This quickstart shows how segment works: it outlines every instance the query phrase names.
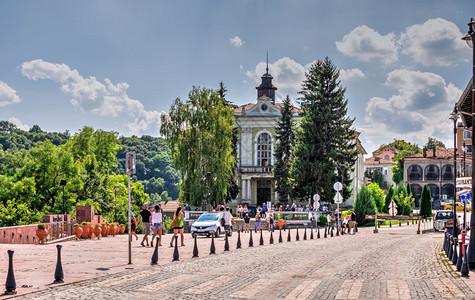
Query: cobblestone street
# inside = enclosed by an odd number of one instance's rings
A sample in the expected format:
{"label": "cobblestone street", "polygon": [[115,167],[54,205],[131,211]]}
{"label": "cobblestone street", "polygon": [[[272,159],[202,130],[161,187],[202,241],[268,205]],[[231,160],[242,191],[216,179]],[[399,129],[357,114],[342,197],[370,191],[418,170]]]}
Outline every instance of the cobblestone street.
{"label": "cobblestone street", "polygon": [[[301,241],[295,241],[295,230],[292,230],[292,241],[287,243],[287,232],[283,232],[283,243],[278,243],[278,231],[274,233],[274,244],[269,246],[269,232],[264,233],[265,246],[259,246],[259,235],[254,235],[254,247],[248,247],[248,233],[242,236],[242,249],[236,249],[237,234],[230,239],[231,252],[223,252],[222,240],[217,246],[217,255],[206,255],[210,248],[200,249],[200,258],[171,263],[171,256],[158,258],[170,263],[126,271],[44,290],[18,297],[22,299],[207,299],[441,299],[475,299],[475,294],[469,287],[474,281],[463,281],[442,254],[443,234],[430,232],[416,236],[416,225],[405,226],[380,229],[379,234],[373,234],[372,228],[363,228],[355,235],[323,238],[323,230],[319,240],[315,233],[312,241],[307,231],[307,240],[303,240],[303,230],[299,231]],[[186,248],[192,248],[191,238]]]}

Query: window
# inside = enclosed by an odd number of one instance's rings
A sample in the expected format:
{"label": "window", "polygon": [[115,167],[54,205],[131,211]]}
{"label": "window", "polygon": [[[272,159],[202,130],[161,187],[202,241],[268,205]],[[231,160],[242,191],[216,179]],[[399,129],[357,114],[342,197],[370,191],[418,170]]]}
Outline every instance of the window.
{"label": "window", "polygon": [[425,168],[425,180],[430,181],[434,181],[439,179],[439,168],[435,165],[430,165]]}
{"label": "window", "polygon": [[410,165],[408,169],[408,177],[410,181],[413,181],[422,180],[422,168],[418,165]]}
{"label": "window", "polygon": [[270,135],[266,133],[263,133],[259,135],[257,142],[257,165],[260,166],[270,166],[271,164],[271,139]]}
{"label": "window", "polygon": [[470,139],[471,137],[470,131],[464,131],[463,135],[464,139]]}
{"label": "window", "polygon": [[384,158],[385,160],[389,160],[389,155],[385,155]]}
{"label": "window", "polygon": [[[442,169],[442,180],[453,180],[454,177],[452,167],[451,165],[444,165]],[[453,193],[452,194],[453,196]]]}

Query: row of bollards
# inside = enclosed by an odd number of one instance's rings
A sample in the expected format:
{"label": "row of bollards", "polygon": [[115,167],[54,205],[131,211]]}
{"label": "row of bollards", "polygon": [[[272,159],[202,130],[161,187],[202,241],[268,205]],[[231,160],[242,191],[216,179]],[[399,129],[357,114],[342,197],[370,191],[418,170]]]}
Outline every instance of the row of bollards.
{"label": "row of bollards", "polygon": [[[5,290],[4,295],[13,295],[17,294],[16,287],[16,282],[14,274],[13,265],[13,258],[14,250],[8,250],[7,252],[9,257],[9,261],[7,277],[5,285]],[[64,283],[64,277],[62,265],[61,260],[61,250],[62,246],[57,244],[57,260],[53,283]]]}
{"label": "row of bollards", "polygon": [[[469,276],[468,262],[468,254],[467,250],[468,246],[467,244],[463,244],[461,240],[460,242],[457,237],[446,231],[444,237],[443,249],[448,259],[452,264],[456,266],[456,270],[460,272],[462,276]],[[459,251],[457,252],[457,246]]]}
{"label": "row of bollards", "polygon": [[[327,238],[329,234],[331,238],[334,237],[334,228],[329,226],[324,226],[324,238]],[[156,265],[158,261],[158,236],[155,249],[152,256],[151,265]],[[177,243],[178,235],[175,235],[175,246],[173,254],[173,261],[179,261],[179,252]],[[194,239],[193,255],[192,258],[199,258],[199,252],[197,242],[197,237],[195,234]],[[237,237],[236,249],[242,249],[241,234],[244,230],[242,228],[237,231],[238,239]],[[212,235],[211,240],[210,250],[209,255],[216,254],[215,237],[216,236]],[[225,232],[225,239],[224,250],[225,252],[230,251],[229,241],[228,236],[228,232]],[[248,247],[253,247],[254,243],[252,229],[249,233],[249,242]],[[274,244],[274,229],[270,229],[270,235],[269,244]],[[283,243],[282,233],[282,229],[283,228],[279,227],[279,232],[278,243]],[[287,243],[292,241],[290,228],[287,228]],[[264,245],[262,230],[260,231],[259,244],[260,246]],[[295,240],[298,241],[300,240],[299,228],[296,228]],[[303,240],[308,240],[307,228],[305,227],[303,236]],[[320,227],[317,226],[316,230],[317,234],[317,239],[321,239],[320,231]],[[310,230],[310,239],[314,239],[314,235],[313,230]],[[336,236],[340,235],[338,230],[337,229]],[[344,235],[343,231],[341,235]]]}

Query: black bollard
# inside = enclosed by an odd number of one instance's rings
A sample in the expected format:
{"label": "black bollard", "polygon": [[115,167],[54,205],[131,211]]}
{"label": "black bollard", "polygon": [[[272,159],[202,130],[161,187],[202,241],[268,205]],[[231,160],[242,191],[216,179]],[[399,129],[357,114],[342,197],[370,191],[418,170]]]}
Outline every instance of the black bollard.
{"label": "black bollard", "polygon": [[327,238],[327,227],[325,227],[324,236],[324,238]]}
{"label": "black bollard", "polygon": [[296,241],[299,241],[300,240],[299,235],[299,231],[297,226],[296,239]]}
{"label": "black bollard", "polygon": [[273,244],[274,243],[273,234],[273,228],[270,232],[270,237],[269,244]]}
{"label": "black bollard", "polygon": [[155,247],[151,260],[151,265],[156,265],[158,261],[158,249],[159,241],[159,237],[156,238],[156,243]]}
{"label": "black bollard", "polygon": [[411,225],[409,223],[409,219],[407,222],[407,226]]}
{"label": "black bollard", "polygon": [[462,264],[461,273],[462,276],[467,276],[467,278],[469,274],[468,263],[467,244],[465,244],[463,245],[464,249],[464,259]]}
{"label": "black bollard", "polygon": [[341,227],[338,227],[337,225],[336,236],[339,236],[339,234]]}
{"label": "black bollard", "polygon": [[377,225],[377,227],[380,228],[380,222],[378,220]]}
{"label": "black bollard", "polygon": [[193,254],[192,258],[196,258],[199,257],[199,253],[197,245],[197,236],[195,233],[194,238],[194,243]]}
{"label": "black bollard", "polygon": [[61,250],[62,246],[61,245],[57,245],[57,262],[54,277],[55,278],[54,283],[64,283],[64,277],[63,270],[61,262]]}
{"label": "black bollard", "polygon": [[444,236],[443,249],[447,257],[447,239],[448,233],[446,232],[445,231]]}
{"label": "black bollard", "polygon": [[281,243],[282,243],[282,229],[283,228],[279,227],[279,237],[278,242]]}
{"label": "black bollard", "polygon": [[330,236],[333,237],[334,237],[333,231],[333,227],[331,230],[331,232]]}
{"label": "black bollard", "polygon": [[313,230],[310,230],[310,239],[313,240],[314,238]]}
{"label": "black bollard", "polygon": [[241,249],[241,243],[240,232],[238,229],[238,237],[237,242],[236,249]]}
{"label": "black bollard", "polygon": [[229,247],[228,236],[228,231],[225,231],[225,244],[224,251],[229,251]]}
{"label": "black bollard", "polygon": [[399,227],[401,227],[401,221],[399,221]]}
{"label": "black bollard", "polygon": [[453,247],[452,264],[455,265],[456,265],[458,258],[457,249],[458,239],[456,238],[454,238]]}
{"label": "black bollard", "polygon": [[287,242],[291,242],[290,229],[290,227],[288,231]]}
{"label": "black bollard", "polygon": [[262,230],[260,230],[260,239],[259,244],[260,246],[264,245],[263,235],[262,234]]}
{"label": "black bollard", "polygon": [[452,236],[449,236],[448,252],[448,255],[447,256],[450,262],[452,259],[452,258],[453,252],[452,254],[453,249],[452,245],[453,241],[452,240]]}
{"label": "black bollard", "polygon": [[250,230],[250,236],[249,243],[249,247],[253,247],[252,231],[253,230]]}
{"label": "black bollard", "polygon": [[215,234],[213,232],[212,237],[212,239],[210,249],[210,255],[212,254],[216,254],[216,251],[214,239]]}
{"label": "black bollard", "polygon": [[6,290],[4,294],[7,295],[12,295],[17,294],[16,287],[16,283],[13,268],[13,256],[14,252],[13,250],[9,250],[7,251],[9,258],[9,265],[7,277],[5,286]]}
{"label": "black bollard", "polygon": [[392,225],[391,220],[389,220],[389,226],[391,229]]}
{"label": "black bollard", "polygon": [[320,233],[320,227],[317,227],[317,239],[320,239],[321,238]]}
{"label": "black bollard", "polygon": [[305,227],[303,240],[307,240],[307,236],[306,227]]}
{"label": "black bollard", "polygon": [[356,221],[355,224],[355,232],[358,232],[358,229]]}
{"label": "black bollard", "polygon": [[462,267],[463,257],[463,249],[462,242],[460,239],[459,244],[459,253],[456,265],[456,270],[460,272]]}
{"label": "black bollard", "polygon": [[179,256],[178,245],[177,241],[178,239],[178,235],[175,235],[175,247],[173,255],[173,260],[171,261],[179,261]]}

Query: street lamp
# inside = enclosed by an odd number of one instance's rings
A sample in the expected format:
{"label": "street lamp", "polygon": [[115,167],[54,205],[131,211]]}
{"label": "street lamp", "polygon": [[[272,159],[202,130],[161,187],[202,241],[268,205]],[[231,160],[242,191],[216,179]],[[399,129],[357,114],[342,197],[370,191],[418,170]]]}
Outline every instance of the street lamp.
{"label": "street lamp", "polygon": [[458,117],[458,112],[457,105],[455,105],[450,117],[454,124],[453,130],[454,138],[454,167],[453,174],[454,178],[453,197],[453,228],[452,232],[453,236],[457,236],[457,225],[456,204],[456,166],[457,143],[456,145],[457,130],[456,125]]}
{"label": "street lamp", "polygon": [[61,180],[60,181],[60,187],[61,185],[63,190],[62,193],[63,191],[62,200],[62,213],[65,214],[65,207],[64,192],[65,186],[67,182],[67,181],[63,179]]}
{"label": "street lamp", "polygon": [[[463,38],[472,49],[472,100],[471,106],[472,110],[472,133],[471,137],[472,141],[472,185],[471,189],[472,203],[471,208],[475,207],[475,202],[474,198],[475,194],[475,166],[474,168],[475,154],[474,148],[475,142],[474,126],[475,120],[475,86],[474,82],[475,74],[475,49],[474,45],[475,37],[475,19],[471,17],[470,23],[468,23],[469,29],[467,34]],[[469,243],[468,258],[468,265],[470,270],[475,269],[475,213],[472,212],[471,216],[470,225],[470,230],[471,230]]]}

